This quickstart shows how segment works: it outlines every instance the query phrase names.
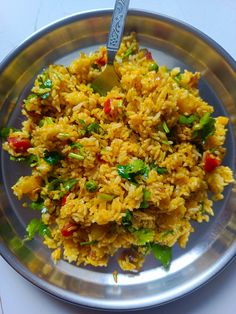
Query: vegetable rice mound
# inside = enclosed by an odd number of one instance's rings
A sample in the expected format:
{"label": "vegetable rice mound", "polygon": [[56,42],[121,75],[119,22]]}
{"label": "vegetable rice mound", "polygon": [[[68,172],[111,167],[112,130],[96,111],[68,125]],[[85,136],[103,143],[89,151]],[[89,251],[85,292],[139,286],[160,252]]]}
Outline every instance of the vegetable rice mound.
{"label": "vegetable rice mound", "polygon": [[51,65],[37,76],[31,92],[24,101],[22,113],[26,118],[22,124],[22,129],[2,128],[1,135],[6,138],[3,147],[11,156],[11,160],[28,162],[32,169],[32,175],[20,177],[12,189],[19,200],[26,195],[30,201],[26,206],[40,212],[41,218],[31,220],[27,227],[27,239],[31,240],[37,232],[44,237],[44,243],[52,250],[52,258],[56,261],[62,258],[80,265],[107,266],[109,259],[119,250],[118,264],[124,271],[136,271],[141,269],[146,255],[153,251],[154,255],[166,269],[171,262],[171,249],[177,241],[182,249],[186,246],[190,233],[194,231],[191,225],[192,221],[207,222],[213,214],[213,201],[223,200],[223,190],[233,179],[231,168],[221,165],[226,151],[223,145],[226,137],[228,118],[223,116],[213,117],[214,108],[203,100],[199,95],[198,82],[201,74],[187,71],[181,72],[179,68],[170,69],[157,63],[148,49],[140,49],[134,34],[123,38],[116,60],[115,65],[121,79],[121,87],[115,87],[104,96],[98,94],[92,82],[106,66],[107,58],[106,48],[102,47],[89,55],[82,54],[67,67],[62,65]]}

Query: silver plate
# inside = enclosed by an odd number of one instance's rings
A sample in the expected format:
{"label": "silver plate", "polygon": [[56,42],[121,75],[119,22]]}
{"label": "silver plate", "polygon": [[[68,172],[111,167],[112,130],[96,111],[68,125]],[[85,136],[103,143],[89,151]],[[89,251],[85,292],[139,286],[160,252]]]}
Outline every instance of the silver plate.
{"label": "silver plate", "polygon": [[[26,167],[10,161],[6,152],[1,152],[0,196],[1,200],[0,211],[0,244],[1,254],[10,265],[24,277],[43,290],[63,300],[76,304],[95,308],[119,310],[126,309],[140,309],[169,302],[190,292],[202,285],[224,268],[236,253],[236,213],[235,208],[236,194],[232,187],[225,188],[225,200],[214,205],[215,215],[208,224],[193,224],[197,231],[191,237],[186,249],[182,250],[176,246],[173,253],[174,259],[168,273],[150,256],[145,263],[143,270],[137,274],[119,272],[117,285],[114,281],[112,271],[118,268],[114,258],[111,261],[108,268],[77,267],[62,261],[55,265],[51,261],[49,251],[38,238],[30,242],[22,243],[27,222],[36,214],[22,207],[12,194],[11,187],[20,175],[30,172]],[[158,64],[165,64],[169,67],[179,66],[184,69],[201,71],[200,91],[203,98],[215,107],[215,114],[227,114],[231,119],[235,119],[236,111],[236,63],[225,51],[209,38],[195,29],[170,18],[146,12],[129,10],[125,33],[135,31],[142,46],[150,48]],[[19,126],[22,120],[20,113],[22,100],[29,90],[36,73],[51,63],[62,63],[66,65],[82,51],[88,52],[105,43],[111,17],[111,10],[102,10],[75,15],[59,21],[41,30],[28,39],[3,61],[0,68],[0,125]],[[226,145],[228,151],[224,163],[235,169],[235,134],[231,123],[227,136]]]}

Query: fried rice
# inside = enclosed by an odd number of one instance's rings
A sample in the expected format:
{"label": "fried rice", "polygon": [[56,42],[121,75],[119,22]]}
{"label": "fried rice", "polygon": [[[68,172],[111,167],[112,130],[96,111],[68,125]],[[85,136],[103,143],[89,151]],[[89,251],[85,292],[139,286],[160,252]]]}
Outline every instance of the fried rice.
{"label": "fried rice", "polygon": [[226,137],[228,118],[223,116],[213,117],[214,108],[203,100],[199,95],[198,82],[201,74],[188,71],[181,72],[179,68],[170,69],[157,63],[148,49],[140,49],[134,34],[124,37],[116,57],[115,67],[121,79],[121,86],[115,87],[104,96],[94,91],[93,80],[99,75],[106,65],[107,59],[106,48],[102,47],[89,55],[82,54],[67,67],[62,65],[51,65],[37,76],[30,94],[24,101],[22,113],[26,118],[23,122],[20,130],[9,128],[3,147],[17,161],[28,161],[32,169],[32,175],[20,177],[12,189],[15,195],[20,199],[27,195],[29,201],[23,205],[40,211],[41,218],[30,221],[27,229],[29,241],[37,231],[44,237],[44,242],[52,251],[52,258],[56,261],[62,258],[80,265],[107,266],[110,257],[119,251],[118,263],[123,270],[132,271],[141,269],[147,254],[152,251],[165,267],[169,266],[171,256],[170,249],[177,242],[184,249],[193,230],[192,222],[206,223],[213,214],[213,201],[223,200],[223,190],[233,179],[231,168],[222,165],[226,150],[223,146]]}

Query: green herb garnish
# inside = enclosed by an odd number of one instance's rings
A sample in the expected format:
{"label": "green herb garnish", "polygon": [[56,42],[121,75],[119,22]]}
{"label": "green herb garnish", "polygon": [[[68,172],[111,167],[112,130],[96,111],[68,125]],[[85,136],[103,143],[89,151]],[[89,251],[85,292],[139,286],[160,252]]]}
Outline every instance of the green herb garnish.
{"label": "green herb garnish", "polygon": [[11,130],[15,131],[19,131],[19,130],[15,128],[5,127],[1,129],[0,132],[0,136],[5,142],[6,140],[9,135]]}
{"label": "green herb garnish", "polygon": [[42,99],[47,99],[49,97],[52,87],[52,82],[48,77],[47,71],[46,73],[45,70],[42,74],[38,75],[37,80],[39,84],[39,90],[35,94],[39,96]]}
{"label": "green herb garnish", "polygon": [[21,161],[26,161],[27,159],[27,157],[19,156],[20,157],[10,156],[10,160],[12,161],[23,162]]}
{"label": "green herb garnish", "polygon": [[54,151],[50,152],[46,150],[45,152],[44,150],[44,158],[43,158],[47,163],[51,165],[55,165],[59,163],[58,162],[62,159],[63,159],[62,155],[56,151]]}
{"label": "green herb garnish", "polygon": [[147,169],[147,165],[142,160],[138,159],[127,165],[117,165],[117,170],[119,175],[123,178],[133,183],[136,183],[136,179],[135,177],[139,175],[145,175],[147,176],[149,172],[149,169]]}
{"label": "green herb garnish", "polygon": [[78,181],[77,179],[71,178],[73,179],[68,179],[63,181],[63,186],[64,188],[67,192],[71,190],[73,187]]}
{"label": "green herb garnish", "polygon": [[149,71],[158,71],[159,67],[156,63],[151,63],[148,68]]}
{"label": "green herb garnish", "polygon": [[125,214],[126,215],[122,217],[122,225],[124,228],[128,228],[132,226],[132,221],[133,213],[127,209]]}
{"label": "green herb garnish", "polygon": [[98,186],[96,182],[92,180],[90,180],[86,182],[85,185],[87,191],[90,192],[95,192],[97,190]]}
{"label": "green herb garnish", "polygon": [[94,133],[101,134],[103,133],[103,129],[102,128],[98,123],[94,122],[90,124],[86,127],[86,133],[90,134]]}
{"label": "green herb garnish", "polygon": [[180,124],[189,125],[193,124],[194,121],[196,121],[197,117],[196,115],[184,116],[186,115],[180,115],[179,118],[179,122]]}
{"label": "green herb garnish", "polygon": [[180,83],[182,78],[182,74],[180,73],[178,73],[174,78],[174,79],[179,86]]}
{"label": "green herb garnish", "polygon": [[154,169],[157,173],[163,175],[161,174],[166,174],[168,172],[167,168],[163,167],[160,167],[158,166],[154,163],[151,164],[151,169]]}
{"label": "green herb garnish", "polygon": [[62,190],[60,195],[61,197],[63,196],[69,191],[73,188],[73,187],[78,181],[78,180],[73,178],[69,179],[63,179],[53,178],[47,185],[47,190],[50,191],[61,190],[63,187],[64,191],[62,193]]}
{"label": "green herb garnish", "polygon": [[162,127],[166,134],[167,132],[167,135],[170,131],[169,127],[168,127],[166,122],[165,121],[162,123]]}
{"label": "green herb garnish", "polygon": [[54,122],[52,118],[50,117],[45,117],[45,118],[39,121],[39,127],[44,127],[42,126],[53,124]]}
{"label": "green herb garnish", "polygon": [[100,199],[107,201],[112,201],[115,197],[115,195],[103,193],[99,193],[98,196]]}
{"label": "green herb garnish", "polygon": [[72,152],[68,154],[69,159],[70,158],[73,158],[79,160],[83,160],[86,158],[80,154],[74,153],[73,154]]}
{"label": "green herb garnish", "polygon": [[44,209],[42,208],[45,208],[44,203],[44,201],[40,199],[40,200],[32,202],[30,205],[30,207],[31,209],[40,211]]}
{"label": "green herb garnish", "polygon": [[166,246],[162,246],[156,243],[152,243],[151,246],[154,256],[157,260],[159,260],[166,270],[167,269],[168,269],[172,259],[172,254],[171,247]]}
{"label": "green herb garnish", "polygon": [[143,192],[143,200],[140,205],[140,209],[144,209],[148,208],[149,205],[148,200],[149,200],[151,196],[151,192],[146,189],[144,189]]}
{"label": "green herb garnish", "polygon": [[39,219],[33,218],[29,223],[26,229],[27,233],[27,240],[32,240],[36,234],[37,233],[39,233],[40,236],[44,237],[46,236],[51,237],[51,233],[50,230],[47,225],[42,222],[42,220],[37,220]]}
{"label": "green herb garnish", "polygon": [[76,143],[72,143],[70,146],[73,148],[78,148],[79,149],[83,148],[83,145],[77,142]]}
{"label": "green herb garnish", "polygon": [[140,229],[133,231],[133,233],[136,237],[137,239],[138,245],[144,245],[153,241],[154,239],[155,231],[151,229],[145,228],[140,228]]}
{"label": "green herb garnish", "polygon": [[93,241],[80,242],[80,245],[83,246],[94,245],[98,243],[98,241],[96,240],[91,240]]}
{"label": "green herb garnish", "polygon": [[86,126],[86,122],[84,120],[80,119],[78,120],[81,125]]}
{"label": "green herb garnish", "polygon": [[215,119],[211,117],[209,112],[208,112],[204,114],[199,121],[199,123],[194,126],[193,136],[194,138],[199,137],[204,145],[207,139],[207,138],[215,133]]}
{"label": "green herb garnish", "polygon": [[133,46],[130,46],[125,52],[123,55],[123,59],[128,58],[132,53],[133,55],[134,50],[133,52]]}
{"label": "green herb garnish", "polygon": [[24,100],[24,104],[26,104],[27,105],[30,101],[31,99],[36,98],[37,98],[37,95],[34,93],[30,93],[32,94],[29,94],[27,98]]}

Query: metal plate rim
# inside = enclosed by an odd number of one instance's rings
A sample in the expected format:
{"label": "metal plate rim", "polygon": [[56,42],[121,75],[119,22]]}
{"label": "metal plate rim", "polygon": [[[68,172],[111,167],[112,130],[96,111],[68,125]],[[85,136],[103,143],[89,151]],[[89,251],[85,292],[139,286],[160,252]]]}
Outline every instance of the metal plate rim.
{"label": "metal plate rim", "polygon": [[[108,310],[133,310],[149,308],[158,305],[152,302],[146,305],[142,304],[141,307],[135,308],[131,306],[123,305],[120,307],[117,303],[115,304],[110,303],[104,304],[104,302],[96,300],[95,302],[91,302],[91,300],[83,298],[77,299],[79,303],[72,297],[65,298],[65,291],[62,289],[47,283],[35,275],[29,272],[25,267],[18,263],[16,258],[6,246],[2,243],[0,243],[0,253],[7,263],[26,279],[39,288],[44,291],[55,297],[73,304],[76,304],[84,307]],[[42,28],[30,36],[9,54],[0,64],[0,72],[4,70],[7,65],[12,62],[17,55],[32,43],[44,35],[59,27],[62,27],[69,23],[90,17],[97,16],[97,15],[101,16],[112,13],[112,9],[104,9],[100,10],[93,10],[71,15],[50,24]],[[199,37],[205,42],[212,47],[226,60],[230,67],[236,71],[236,62],[219,44],[202,32],[192,26],[170,17],[143,10],[134,10],[132,9],[128,11],[130,15],[140,15],[150,17],[157,19],[163,20],[186,29],[195,35]],[[220,260],[220,262],[209,275],[210,276],[201,279],[189,289],[185,289],[186,291],[177,294],[171,299],[164,300],[158,304],[159,305],[166,304],[182,297],[196,290],[220,273],[234,258],[236,254],[236,242],[229,253]]]}

